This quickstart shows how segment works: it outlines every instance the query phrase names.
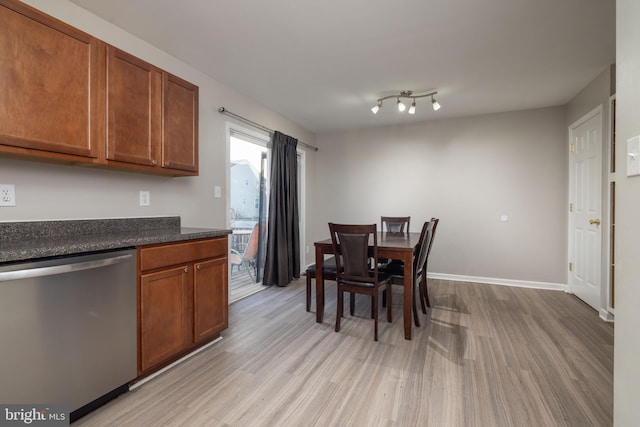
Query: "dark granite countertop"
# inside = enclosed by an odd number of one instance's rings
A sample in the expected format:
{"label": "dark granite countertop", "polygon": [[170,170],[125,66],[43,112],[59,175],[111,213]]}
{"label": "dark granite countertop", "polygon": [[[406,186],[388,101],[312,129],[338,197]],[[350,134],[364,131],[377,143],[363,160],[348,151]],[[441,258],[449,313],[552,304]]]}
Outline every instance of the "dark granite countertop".
{"label": "dark granite countertop", "polygon": [[90,252],[128,248],[154,244],[184,241],[203,238],[217,237],[231,234],[231,230],[181,227],[179,217],[154,217],[150,218],[135,218],[84,220],[72,220],[17,222],[0,222],[0,263],[24,261],[55,256],[62,256]]}

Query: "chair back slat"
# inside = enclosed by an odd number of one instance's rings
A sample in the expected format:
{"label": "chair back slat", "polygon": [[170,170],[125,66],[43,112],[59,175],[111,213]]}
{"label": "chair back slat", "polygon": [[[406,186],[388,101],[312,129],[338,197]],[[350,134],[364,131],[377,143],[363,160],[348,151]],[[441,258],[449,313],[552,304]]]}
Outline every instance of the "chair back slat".
{"label": "chair back slat", "polygon": [[429,251],[431,241],[434,227],[435,225],[434,221],[429,221],[424,223],[421,233],[419,249],[418,253],[415,260],[414,267],[414,277],[417,278],[422,276],[424,268],[426,267],[426,262]]}
{"label": "chair back slat", "polygon": [[432,232],[430,238],[428,250],[427,255],[427,260],[429,255],[432,247],[435,235],[436,230],[439,220],[438,218],[431,218],[431,221],[433,224]]}
{"label": "chair back slat", "polygon": [[367,251],[369,238],[368,234],[361,234],[345,233],[337,232],[339,243],[342,249],[343,260],[344,264],[344,273],[351,276],[364,276],[368,275],[368,256]]}
{"label": "chair back slat", "polygon": [[[339,224],[329,223],[330,232],[332,240],[333,249],[336,256],[336,263],[341,276],[350,280],[365,282],[371,282],[372,278],[377,278],[377,264],[372,271],[369,262],[371,257],[377,258],[377,228],[376,224],[359,224],[355,225],[347,224]],[[373,243],[370,250],[370,242]]]}
{"label": "chair back slat", "polygon": [[405,226],[407,232],[409,232],[410,226],[410,216],[396,217],[385,216],[381,216],[381,230],[394,233],[401,233],[405,232]]}

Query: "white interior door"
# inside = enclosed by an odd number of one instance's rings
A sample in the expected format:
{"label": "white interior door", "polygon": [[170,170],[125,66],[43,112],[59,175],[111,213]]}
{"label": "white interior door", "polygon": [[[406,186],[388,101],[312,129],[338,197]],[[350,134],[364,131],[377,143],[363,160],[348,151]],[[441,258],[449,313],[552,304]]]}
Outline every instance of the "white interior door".
{"label": "white interior door", "polygon": [[570,291],[597,310],[601,309],[602,265],[601,251],[602,247],[602,153],[602,110],[598,108],[570,127],[570,208],[569,223],[570,227],[569,246],[569,259],[570,263],[569,284]]}

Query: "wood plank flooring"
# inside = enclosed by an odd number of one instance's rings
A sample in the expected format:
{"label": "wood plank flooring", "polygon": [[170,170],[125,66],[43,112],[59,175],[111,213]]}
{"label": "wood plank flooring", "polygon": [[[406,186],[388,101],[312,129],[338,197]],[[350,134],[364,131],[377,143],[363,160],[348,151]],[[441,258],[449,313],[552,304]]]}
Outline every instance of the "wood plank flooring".
{"label": "wood plank flooring", "polygon": [[413,341],[403,340],[401,287],[394,287],[393,323],[387,323],[381,313],[379,341],[374,343],[368,298],[358,298],[355,317],[345,316],[340,333],[334,332],[335,310],[335,282],[326,282],[327,303],[324,324],[315,324],[315,314],[304,311],[304,278],[285,288],[270,288],[230,305],[230,328],[223,333],[224,339],[167,372],[77,421],[75,426],[443,426],[610,426],[613,418],[613,326],[600,320],[596,312],[573,296],[560,292],[434,280],[429,280],[432,308],[426,316],[421,314],[422,327],[414,329]]}

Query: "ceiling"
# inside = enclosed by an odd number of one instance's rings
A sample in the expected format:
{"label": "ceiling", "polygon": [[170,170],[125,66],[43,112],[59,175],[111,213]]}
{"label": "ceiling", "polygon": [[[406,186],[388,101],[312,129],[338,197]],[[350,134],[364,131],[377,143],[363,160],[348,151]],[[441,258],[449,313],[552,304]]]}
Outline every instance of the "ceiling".
{"label": "ceiling", "polygon": [[[571,99],[606,67],[615,62],[615,0],[335,0],[313,1],[289,0],[252,1],[246,0],[70,0],[78,5],[165,51],[213,78],[281,114],[307,130],[317,133],[355,129],[436,119],[562,105]],[[416,114],[399,113],[391,98],[375,116],[370,109],[379,97],[398,93],[409,89],[417,94],[437,89],[441,110],[434,112],[427,97],[417,101]]]}

